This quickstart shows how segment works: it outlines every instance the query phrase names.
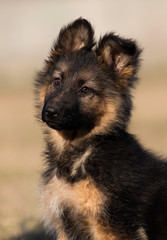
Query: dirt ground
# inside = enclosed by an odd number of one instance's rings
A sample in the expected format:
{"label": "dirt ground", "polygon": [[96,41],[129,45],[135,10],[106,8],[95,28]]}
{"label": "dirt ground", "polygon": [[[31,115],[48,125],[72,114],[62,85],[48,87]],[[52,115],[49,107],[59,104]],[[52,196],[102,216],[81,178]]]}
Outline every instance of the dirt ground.
{"label": "dirt ground", "polygon": [[[41,154],[43,147],[42,135],[39,127],[34,118],[33,95],[31,90],[21,89],[1,89],[0,100],[1,117],[0,132],[0,192],[0,240],[10,239],[21,240],[46,239],[40,225],[40,215],[38,199],[38,186],[40,173],[43,167],[43,163],[41,159]],[[167,82],[163,81],[161,83],[148,81],[147,83],[143,82],[138,86],[134,99],[135,107],[130,127],[130,132],[137,134],[141,142],[148,148],[163,155],[167,155],[167,109],[166,105],[167,101]]]}

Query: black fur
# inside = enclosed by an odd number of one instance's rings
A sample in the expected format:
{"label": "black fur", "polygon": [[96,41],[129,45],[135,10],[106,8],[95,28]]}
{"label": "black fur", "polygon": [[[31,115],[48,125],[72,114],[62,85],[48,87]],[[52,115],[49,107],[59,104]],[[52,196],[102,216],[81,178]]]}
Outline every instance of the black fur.
{"label": "black fur", "polygon": [[167,162],[144,149],[132,134],[127,133],[127,127],[132,110],[131,89],[137,80],[137,73],[141,50],[133,40],[121,38],[113,33],[104,36],[95,47],[94,32],[89,22],[83,19],[78,19],[61,30],[57,41],[52,48],[50,56],[43,71],[40,72],[36,81],[36,91],[38,118],[43,120],[46,144],[45,158],[47,167],[42,176],[42,186],[41,197],[43,202],[45,226],[53,232],[57,230],[58,240],[162,240],[167,240]]}

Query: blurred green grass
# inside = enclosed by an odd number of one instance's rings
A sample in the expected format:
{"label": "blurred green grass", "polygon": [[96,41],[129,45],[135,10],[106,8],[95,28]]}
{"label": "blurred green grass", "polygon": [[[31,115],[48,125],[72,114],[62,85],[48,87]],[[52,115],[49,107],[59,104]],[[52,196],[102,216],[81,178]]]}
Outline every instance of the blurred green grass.
{"label": "blurred green grass", "polygon": [[[1,191],[0,198],[0,239],[21,240],[50,239],[44,235],[44,231],[40,224],[40,215],[38,199],[38,185],[41,171],[43,167],[43,163],[41,160],[41,153],[44,146],[41,131],[34,117],[34,107],[32,87],[28,85],[24,87],[13,88],[1,87],[0,102],[1,115],[0,134],[0,187]],[[167,155],[167,110],[166,106],[167,98],[166,92],[167,86],[167,82],[163,81],[149,81],[145,82],[143,80],[134,92],[134,104],[135,106],[132,119],[129,130],[137,135],[143,144],[154,151],[163,155]]]}

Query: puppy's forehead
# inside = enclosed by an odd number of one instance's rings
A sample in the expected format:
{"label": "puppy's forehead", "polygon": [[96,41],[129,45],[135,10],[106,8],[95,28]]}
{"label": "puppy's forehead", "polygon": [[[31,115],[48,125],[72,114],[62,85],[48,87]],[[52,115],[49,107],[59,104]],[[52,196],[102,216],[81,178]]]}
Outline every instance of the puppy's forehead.
{"label": "puppy's forehead", "polygon": [[97,72],[97,62],[95,56],[95,54],[93,53],[86,52],[85,54],[78,52],[80,53],[75,53],[71,55],[67,56],[62,56],[56,64],[55,70],[54,73],[58,72],[59,73],[63,75],[72,77],[76,79],[79,79],[77,78],[88,80],[94,78]]}
{"label": "puppy's forehead", "polygon": [[59,58],[61,62],[62,61],[63,61],[67,63],[75,64],[80,65],[80,63],[84,64],[85,63],[95,62],[96,56],[95,57],[95,52],[93,51],[82,50],[84,49],[77,51],[67,55],[63,55]]}

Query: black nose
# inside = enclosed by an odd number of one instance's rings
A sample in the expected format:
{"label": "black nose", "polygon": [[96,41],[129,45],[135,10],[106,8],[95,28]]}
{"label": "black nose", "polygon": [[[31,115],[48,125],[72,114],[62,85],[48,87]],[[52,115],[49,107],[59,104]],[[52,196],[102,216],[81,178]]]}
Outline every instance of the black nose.
{"label": "black nose", "polygon": [[58,115],[58,111],[55,107],[49,106],[48,106],[44,108],[42,114],[42,119],[44,122],[49,121],[51,121],[55,119]]}
{"label": "black nose", "polygon": [[55,108],[51,106],[48,106],[45,111],[45,114],[48,116],[55,116],[55,118],[58,114],[58,110]]}

